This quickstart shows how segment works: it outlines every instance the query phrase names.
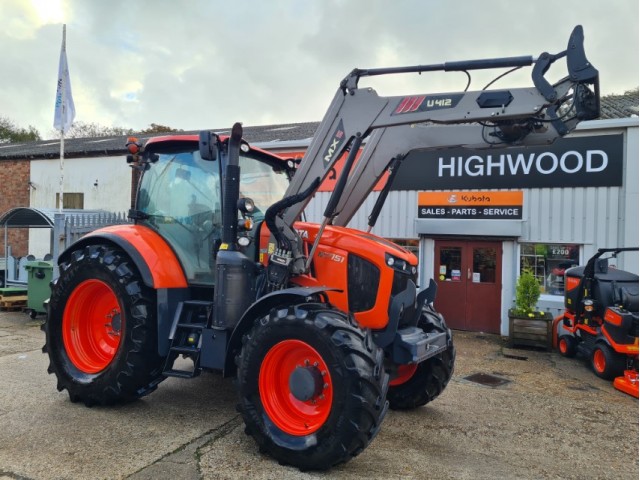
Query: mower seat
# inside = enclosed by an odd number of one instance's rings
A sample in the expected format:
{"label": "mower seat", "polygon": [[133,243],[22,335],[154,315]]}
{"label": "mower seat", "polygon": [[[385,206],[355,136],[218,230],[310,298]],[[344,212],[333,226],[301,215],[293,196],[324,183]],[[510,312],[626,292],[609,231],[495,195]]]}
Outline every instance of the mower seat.
{"label": "mower seat", "polygon": [[639,312],[639,297],[638,290],[637,286],[634,288],[630,286],[623,286],[619,288],[619,294],[620,302],[624,309],[631,312]]}

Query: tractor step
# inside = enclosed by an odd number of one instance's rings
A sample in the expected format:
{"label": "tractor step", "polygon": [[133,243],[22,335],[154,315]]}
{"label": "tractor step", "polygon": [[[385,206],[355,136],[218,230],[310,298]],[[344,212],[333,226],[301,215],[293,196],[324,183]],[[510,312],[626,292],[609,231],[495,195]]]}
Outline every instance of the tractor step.
{"label": "tractor step", "polygon": [[189,328],[195,330],[202,330],[207,327],[206,323],[178,323],[177,326],[179,328]]}
{"label": "tractor step", "polygon": [[172,346],[174,347],[170,347],[170,351],[180,354],[189,356],[190,355],[194,353],[198,353],[198,349],[196,347],[188,346]]}
{"label": "tractor step", "polygon": [[163,375],[168,376],[180,378],[184,378],[186,379],[195,377],[194,373],[189,371],[183,370],[176,370],[172,369],[163,372]]}
{"label": "tractor step", "polygon": [[[200,363],[200,358],[202,343],[202,331],[209,326],[214,303],[209,301],[189,300],[178,303],[169,337],[171,341],[168,354],[162,375],[181,378],[192,378],[199,375],[201,370]],[[193,370],[186,370],[174,368],[174,362],[180,355],[193,361]]]}

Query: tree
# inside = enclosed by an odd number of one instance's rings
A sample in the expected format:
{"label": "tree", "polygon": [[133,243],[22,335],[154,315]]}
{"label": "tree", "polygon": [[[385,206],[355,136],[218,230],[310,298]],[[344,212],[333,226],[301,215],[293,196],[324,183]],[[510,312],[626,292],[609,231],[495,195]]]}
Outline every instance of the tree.
{"label": "tree", "polygon": [[[127,136],[135,134],[155,134],[182,131],[171,127],[154,123],[151,123],[149,127],[143,130],[137,132],[130,128],[114,126],[105,126],[93,122],[89,123],[76,121],[65,135],[65,138],[89,138],[115,136]],[[51,137],[60,138],[60,131],[51,131]]]}
{"label": "tree", "polygon": [[[77,120],[65,134],[65,138],[92,138],[97,137],[120,136],[131,135],[134,131],[129,128],[113,126],[105,126],[95,123],[88,123]],[[60,138],[60,131],[54,131],[52,136]]]}
{"label": "tree", "polygon": [[169,133],[171,132],[182,131],[181,129],[176,129],[166,126],[158,124],[153,123],[152,122],[148,128],[140,131],[139,133],[146,134]]}
{"label": "tree", "polygon": [[40,135],[36,128],[30,125],[27,129],[19,127],[11,120],[5,117],[0,117],[0,143],[16,143],[36,141],[41,140]]}

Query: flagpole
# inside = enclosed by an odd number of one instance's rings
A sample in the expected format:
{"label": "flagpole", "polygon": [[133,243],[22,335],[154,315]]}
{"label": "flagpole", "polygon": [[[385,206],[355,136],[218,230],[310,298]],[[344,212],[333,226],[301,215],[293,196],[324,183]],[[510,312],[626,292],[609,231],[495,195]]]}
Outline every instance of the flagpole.
{"label": "flagpole", "polygon": [[[66,75],[62,75],[61,82],[61,109],[63,121],[61,125],[60,158],[60,174],[59,197],[59,213],[62,213],[63,207],[63,203],[64,189],[63,185],[64,179],[64,124],[66,117],[66,100],[65,95],[66,87],[65,83],[66,79]],[[66,52],[66,24],[63,24],[63,29],[62,48],[63,52]]]}

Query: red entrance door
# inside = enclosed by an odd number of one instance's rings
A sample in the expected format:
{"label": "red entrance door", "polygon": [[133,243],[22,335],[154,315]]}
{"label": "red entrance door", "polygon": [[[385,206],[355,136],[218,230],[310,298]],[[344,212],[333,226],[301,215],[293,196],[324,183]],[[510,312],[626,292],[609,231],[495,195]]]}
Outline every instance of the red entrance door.
{"label": "red entrance door", "polygon": [[438,289],[435,306],[444,316],[449,328],[472,331],[500,334],[501,286],[502,265],[501,267],[502,247],[500,242],[435,240],[435,266],[434,277],[438,285]]}

